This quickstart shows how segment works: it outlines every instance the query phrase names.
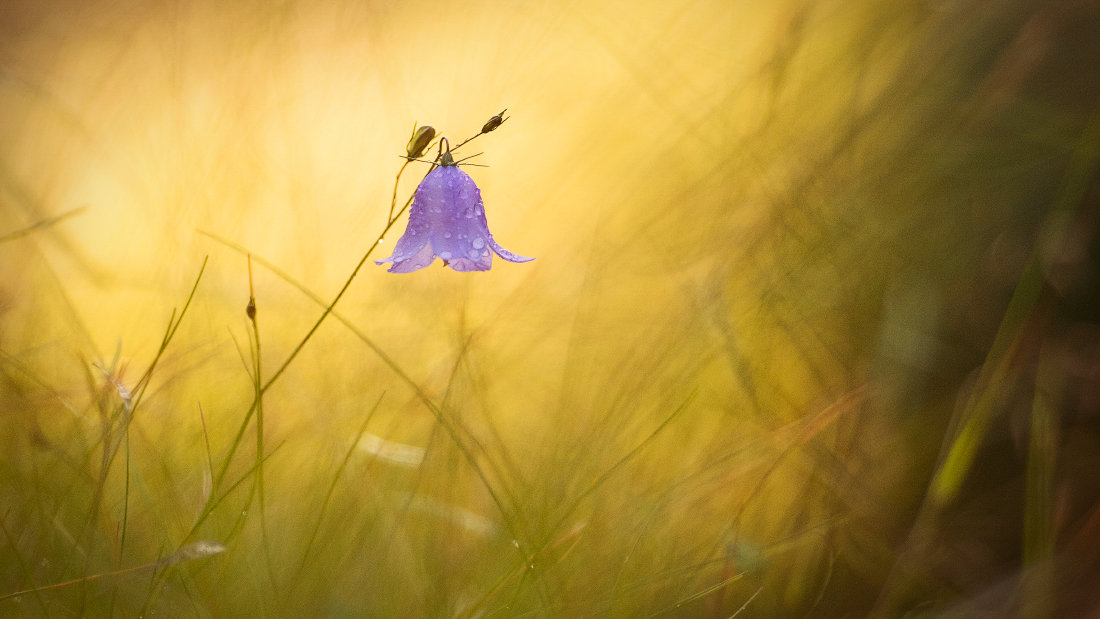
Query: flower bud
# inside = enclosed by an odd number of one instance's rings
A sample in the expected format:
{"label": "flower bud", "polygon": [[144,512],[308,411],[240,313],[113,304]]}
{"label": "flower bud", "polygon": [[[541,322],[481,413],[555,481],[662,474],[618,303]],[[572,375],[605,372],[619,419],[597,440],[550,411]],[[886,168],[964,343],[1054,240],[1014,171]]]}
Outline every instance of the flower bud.
{"label": "flower bud", "polygon": [[503,123],[507,119],[502,116],[506,111],[506,109],[491,118],[483,125],[481,132],[486,133],[493,131]]}
{"label": "flower bud", "polygon": [[439,258],[445,266],[457,271],[488,271],[491,267],[493,253],[506,261],[517,263],[529,262],[534,259],[512,253],[498,244],[490,233],[480,191],[471,177],[459,168],[451,153],[448,140],[443,137],[440,141],[439,165],[431,169],[418,186],[409,210],[409,221],[405,232],[397,242],[391,256],[383,260],[376,260],[377,264],[393,263],[388,271],[394,273],[408,273],[427,267]]}
{"label": "flower bud", "polygon": [[408,157],[413,159],[421,157],[431,141],[435,138],[436,132],[434,128],[430,126],[422,126],[414,130],[410,139],[407,145],[407,151]]}

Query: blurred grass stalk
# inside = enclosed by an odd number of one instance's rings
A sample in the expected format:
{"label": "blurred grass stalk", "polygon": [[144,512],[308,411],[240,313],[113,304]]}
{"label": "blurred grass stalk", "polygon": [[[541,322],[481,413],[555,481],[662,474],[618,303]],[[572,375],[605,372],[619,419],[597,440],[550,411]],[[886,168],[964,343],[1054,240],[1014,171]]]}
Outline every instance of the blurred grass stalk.
{"label": "blurred grass stalk", "polygon": [[[938,506],[950,503],[954,498],[973,460],[977,446],[981,443],[995,411],[1004,404],[996,400],[1003,393],[1015,347],[1020,344],[1029,320],[1041,320],[1043,316],[1036,316],[1036,306],[1043,291],[1045,280],[1037,248],[1033,252],[1003,319],[998,333],[977,381],[975,392],[963,413],[960,432],[951,445],[945,462],[940,468],[932,485],[932,499]],[[1070,162],[1059,196],[1047,215],[1042,229],[1059,236],[1043,239],[1045,243],[1057,247],[1064,243],[1064,231],[1052,224],[1073,219],[1100,167],[1100,106],[1094,110]]]}
{"label": "blurred grass stalk", "polygon": [[1049,343],[1043,343],[1052,315],[1052,294],[1042,262],[1042,249],[1059,248],[1068,242],[1064,222],[1075,220],[1100,167],[1100,107],[1096,107],[1080,136],[1058,194],[1040,229],[1047,233],[1033,249],[970,394],[953,424],[958,429],[946,436],[945,455],[930,484],[927,499],[916,520],[898,564],[878,603],[879,612],[888,615],[898,611],[896,595],[902,596],[914,578],[928,578],[923,556],[932,553],[944,511],[956,502],[990,429],[1002,418],[1012,397],[1012,385],[1030,379],[1020,371],[1028,369],[1025,358],[1030,347],[1042,346],[1033,381],[1035,385],[1028,432],[1023,533],[1021,541],[1023,569],[1018,601],[1020,615],[1029,617],[1052,616],[1054,595],[1054,557],[1055,539],[1051,517],[1056,507],[1053,487],[1058,458],[1059,399],[1066,385],[1060,369],[1050,357]]}
{"label": "blurred grass stalk", "polygon": [[1053,515],[1056,508],[1054,487],[1058,458],[1059,399],[1065,386],[1059,371],[1049,356],[1050,350],[1042,350],[1040,356],[1034,401],[1032,408],[1027,460],[1025,517],[1023,529],[1022,554],[1024,574],[1021,590],[1021,615],[1029,617],[1054,617],[1054,574],[1055,537],[1053,525]]}

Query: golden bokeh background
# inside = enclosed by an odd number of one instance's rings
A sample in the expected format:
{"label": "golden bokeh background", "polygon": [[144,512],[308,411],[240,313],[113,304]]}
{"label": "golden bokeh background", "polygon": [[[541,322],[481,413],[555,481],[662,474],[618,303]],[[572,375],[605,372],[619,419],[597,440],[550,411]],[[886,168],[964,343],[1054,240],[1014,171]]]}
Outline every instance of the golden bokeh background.
{"label": "golden bokeh background", "polygon": [[[905,610],[1028,613],[1083,608],[1078,586],[1051,584],[1063,566],[1095,566],[1098,554],[1060,555],[1095,520],[1093,477],[1064,474],[1094,463],[1095,389],[1093,286],[1098,75],[1096,3],[865,2],[338,2],[7,2],[0,10],[0,345],[3,361],[0,612],[13,615],[324,616],[567,616],[894,615]],[[458,152],[488,166],[464,168],[481,187],[491,231],[504,247],[537,260],[469,274],[439,267],[397,276],[372,262],[389,255],[406,219],[386,234],[332,312],[322,315],[383,230],[410,129],[427,123],[457,144],[506,107],[508,122]],[[399,179],[398,207],[409,197],[428,166],[413,163]],[[246,253],[252,253],[257,329],[244,314],[250,286]],[[225,552],[194,550],[196,542],[225,545]],[[256,458],[260,409],[265,459]],[[1062,394],[1041,408],[1034,393]]]}

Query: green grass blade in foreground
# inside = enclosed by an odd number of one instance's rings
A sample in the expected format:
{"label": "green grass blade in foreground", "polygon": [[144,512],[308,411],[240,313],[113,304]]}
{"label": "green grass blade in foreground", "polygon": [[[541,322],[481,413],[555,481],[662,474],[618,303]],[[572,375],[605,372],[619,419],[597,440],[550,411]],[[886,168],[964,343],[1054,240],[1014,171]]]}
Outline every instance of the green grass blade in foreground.
{"label": "green grass blade in foreground", "polygon": [[154,358],[145,372],[135,385],[134,390],[136,394],[134,401],[134,406],[136,410],[144,395],[146,386],[151,377],[153,372],[181,324],[190,307],[209,260],[209,256],[205,256],[190,292],[182,308],[177,316],[174,309],[170,318],[168,327]]}
{"label": "green grass blade in foreground", "polygon": [[[122,513],[119,525],[119,539],[116,554],[121,557],[125,548],[128,526],[131,462],[128,437],[131,423],[140,404],[156,366],[174,337],[194,298],[208,261],[208,256],[203,261],[189,294],[182,308],[178,313],[173,309],[164,335],[157,351],[145,372],[132,390],[128,389],[110,372],[103,368],[108,382],[118,392],[120,404],[111,415],[103,414],[103,429],[102,454],[98,479],[82,535],[82,539],[90,539],[98,520],[109,474],[120,447],[124,447],[126,455]],[[85,555],[85,567],[92,559],[92,552]]]}
{"label": "green grass blade in foreground", "polygon": [[[442,410],[389,354],[353,323],[338,312],[333,311],[332,315],[375,353],[414,393],[451,435],[452,439],[461,449],[465,449],[465,444],[458,435],[458,428],[446,420]],[[254,260],[294,287],[307,297],[319,305],[324,303],[323,299],[283,270],[264,258],[255,254],[251,254]],[[202,231],[201,233],[226,246],[243,254],[250,253],[246,248],[212,233]],[[493,465],[493,471],[502,482],[504,480],[503,472],[491,457],[486,460]],[[468,459],[475,466],[471,455]],[[510,498],[515,498],[512,493],[508,492]]]}
{"label": "green grass blade in foreground", "polygon": [[[1043,290],[1044,276],[1037,249],[1033,249],[1000,324],[993,343],[980,370],[971,395],[959,414],[956,434],[945,438],[945,456],[933,474],[924,502],[917,513],[906,540],[879,594],[871,615],[886,616],[899,612],[895,605],[906,583],[921,576],[924,556],[933,541],[942,510],[957,498],[1000,404],[1003,382],[1007,379],[1015,350],[1024,337],[1029,321],[1037,320],[1035,309]],[[1079,208],[1100,164],[1100,104],[1093,110],[1074,151],[1059,192],[1040,229],[1056,235],[1053,222],[1066,219]],[[1059,244],[1063,238],[1041,238],[1041,242]]]}
{"label": "green grass blade in foreground", "polygon": [[[469,432],[451,422],[441,407],[431,400],[421,387],[379,346],[349,320],[334,310],[331,304],[326,308],[326,315],[331,314],[374,352],[404,382],[409,386],[448,434],[451,440],[479,479],[494,503],[509,534],[524,548],[530,548],[529,527],[520,511],[509,509],[509,505],[516,505],[515,495],[495,460],[483,451],[487,461],[493,468],[498,483],[493,483],[460,433],[460,428],[469,437]],[[268,260],[251,252],[238,244],[206,231],[199,231],[204,235],[242,254],[251,255],[255,262],[268,269],[319,305],[325,304],[323,299]],[[244,429],[255,407],[255,401],[244,423],[239,430],[220,475],[224,476],[228,463],[243,435]],[[191,533],[193,534],[208,514],[205,508]],[[527,564],[527,558],[521,550],[516,562]],[[271,378],[263,388],[263,392],[270,386],[275,377]],[[501,490],[507,495],[509,502],[504,501]],[[478,441],[470,435],[470,441],[477,445]]]}
{"label": "green grass blade in foreground", "polygon": [[1055,552],[1056,538],[1054,533],[1055,501],[1055,476],[1058,460],[1058,436],[1060,400],[1065,390],[1065,378],[1047,345],[1040,353],[1037,382],[1033,399],[1026,469],[1026,486],[1022,546],[1024,574],[1022,583],[1024,606],[1023,615],[1035,617],[1054,616],[1049,603],[1055,599],[1052,560]]}
{"label": "green grass blade in foreground", "polygon": [[88,208],[82,206],[70,210],[55,216],[41,220],[24,228],[16,230],[0,236],[0,243],[12,241],[50,227],[66,219],[81,213]]}
{"label": "green grass blade in foreground", "polygon": [[275,572],[271,556],[270,539],[268,532],[264,483],[264,413],[262,381],[263,374],[261,341],[251,277],[251,260],[249,260],[250,297],[247,314],[252,327],[252,338],[253,345],[250,349],[253,364],[252,371],[256,417],[256,453],[255,458],[256,480],[255,485],[260,514],[261,544],[267,570],[268,583],[276,592],[278,588],[275,577]]}
{"label": "green grass blade in foreground", "polygon": [[[412,195],[393,219],[387,222],[377,239],[367,250],[331,303],[325,306],[321,315],[272,376],[263,384],[258,393],[262,396],[284,372],[289,365],[298,355],[346,292],[366,261],[396,221],[408,208],[413,199]],[[240,446],[244,434],[259,403],[255,397],[252,405],[246,413],[219,471],[214,477],[213,485],[217,487],[221,484],[236,453]],[[213,234],[200,230],[201,233],[249,255],[248,251]],[[205,518],[208,512],[204,509],[196,523],[196,528]],[[322,306],[324,302],[311,295]]]}
{"label": "green grass blade in foreground", "polygon": [[328,507],[335,493],[336,487],[343,475],[361,439],[374,415],[379,408],[385,394],[383,393],[365,417],[339,466],[334,474],[324,498],[317,510],[317,521],[313,529],[302,553],[301,563],[298,568],[298,576],[293,580],[300,580],[301,574],[305,568],[314,543],[321,529],[321,525],[325,516]]}
{"label": "green grass blade in foreground", "polygon": [[[621,468],[634,458],[684,411],[697,394],[697,390],[693,390],[685,400],[675,409],[644,439],[606,470],[567,504],[561,515],[553,524],[545,529],[546,534],[531,547],[520,546],[520,551],[526,553],[519,570],[515,572],[507,572],[484,593],[480,598],[465,609],[461,616],[475,616],[482,612],[492,598],[504,585],[510,579],[525,580],[532,571],[526,568],[546,558],[546,551],[556,544],[555,535],[565,524],[578,508],[585,498],[597,490]],[[518,586],[515,596],[519,594]]]}
{"label": "green grass blade in foreground", "polygon": [[649,615],[649,617],[655,617],[673,613],[689,603],[699,600],[719,591],[744,577],[744,573],[738,573],[723,580],[694,594],[688,596],[678,601],[673,605]]}
{"label": "green grass blade in foreground", "polygon": [[[7,527],[5,522],[7,514],[3,514],[0,518],[0,526],[11,549],[21,569],[21,574],[28,575],[33,574],[28,563],[20,551],[15,539]],[[6,599],[23,595],[27,593],[33,593],[36,601],[41,609],[43,616],[47,615],[47,604],[41,594],[43,587],[31,587],[31,588],[7,594],[0,595],[0,600]]]}
{"label": "green grass blade in foreground", "polygon": [[[960,432],[952,441],[944,462],[936,473],[931,486],[931,497],[936,504],[942,505],[949,502],[956,496],[990,424],[996,407],[1001,381],[1005,377],[1014,347],[1041,293],[1044,277],[1037,249],[1034,249],[1020,280],[979,377],[975,390],[963,412]],[[1069,215],[1079,208],[1100,164],[1100,106],[1096,106],[1083,132],[1065,175],[1059,194],[1046,218],[1048,224]],[[1063,239],[1055,238],[1041,241],[1060,244]],[[1044,229],[1053,231],[1049,225]]]}

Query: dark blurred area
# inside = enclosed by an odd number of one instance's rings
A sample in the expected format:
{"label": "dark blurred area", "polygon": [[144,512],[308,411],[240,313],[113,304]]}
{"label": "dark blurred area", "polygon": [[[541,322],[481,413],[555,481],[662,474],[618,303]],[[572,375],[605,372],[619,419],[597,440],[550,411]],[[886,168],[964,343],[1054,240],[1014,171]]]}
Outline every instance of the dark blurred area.
{"label": "dark blurred area", "polygon": [[[868,513],[867,528],[889,523],[900,555],[872,608],[877,615],[896,616],[901,613],[964,616],[1096,616],[1100,611],[1100,249],[1100,106],[1100,5],[1091,1],[1017,4],[1018,13],[1004,15],[1003,40],[987,47],[989,55],[970,66],[971,93],[926,129],[894,163],[902,167],[912,154],[947,143],[962,145],[921,197],[926,217],[909,223],[922,232],[944,226],[942,235],[964,234],[954,242],[908,246],[912,254],[897,257],[907,283],[933,281],[943,297],[918,303],[942,317],[936,355],[924,360],[924,384],[892,401],[914,445],[936,436],[946,437],[931,467],[913,465],[912,488],[931,488],[929,493],[911,497],[913,519],[892,520],[889,515]],[[936,491],[954,450],[970,439],[978,442],[959,486],[938,495]],[[971,271],[953,269],[967,252],[974,252],[978,268]],[[834,612],[844,614],[846,585],[839,585]],[[853,324],[852,342],[870,334]],[[941,249],[956,247],[961,255],[941,255]],[[970,213],[938,211],[936,204]]]}

